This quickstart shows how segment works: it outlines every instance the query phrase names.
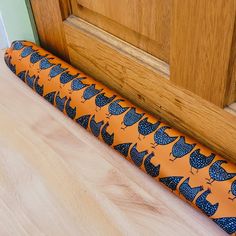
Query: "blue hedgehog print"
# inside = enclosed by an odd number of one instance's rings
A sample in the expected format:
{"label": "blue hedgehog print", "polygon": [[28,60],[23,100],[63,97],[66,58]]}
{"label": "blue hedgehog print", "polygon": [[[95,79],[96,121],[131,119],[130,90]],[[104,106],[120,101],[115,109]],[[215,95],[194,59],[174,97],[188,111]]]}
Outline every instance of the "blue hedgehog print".
{"label": "blue hedgehog print", "polygon": [[164,177],[159,179],[159,181],[165,185],[170,189],[171,189],[172,192],[176,190],[178,185],[182,179],[184,177],[182,176],[167,176],[169,177]]}
{"label": "blue hedgehog print", "polygon": [[51,92],[45,95],[44,97],[47,101],[53,105],[54,105],[54,101],[56,92],[54,91],[55,92]]}
{"label": "blue hedgehog print", "polygon": [[221,166],[224,162],[226,165],[227,161],[223,160],[219,160],[215,162],[210,166],[209,171],[210,178],[209,178],[207,183],[210,184],[211,184],[215,181],[225,181],[231,179],[236,176],[236,173],[229,173],[222,167]]}
{"label": "blue hedgehog print", "polygon": [[15,73],[16,73],[16,65],[10,64],[10,67],[9,67],[12,72]]}
{"label": "blue hedgehog print", "polygon": [[231,188],[228,193],[233,193],[231,194],[235,196],[231,198],[230,196],[229,199],[233,201],[235,198],[236,200],[236,180],[234,180],[231,186]]}
{"label": "blue hedgehog print", "polygon": [[22,42],[23,41],[16,41],[12,43],[12,46],[13,50],[21,50],[24,46]]}
{"label": "blue hedgehog print", "polygon": [[86,79],[86,77],[80,77],[82,78],[77,78],[72,80],[71,85],[71,89],[68,91],[71,93],[74,91],[78,91],[88,86],[88,84],[84,84],[82,81]]}
{"label": "blue hedgehog print", "polygon": [[167,145],[176,140],[177,138],[177,136],[173,137],[170,137],[165,131],[165,130],[170,129],[171,129],[171,128],[167,126],[164,126],[162,127],[155,132],[154,137],[154,143],[152,143],[152,148],[156,148],[159,145]]}
{"label": "blue hedgehog print", "polygon": [[87,129],[88,128],[89,120],[91,116],[92,115],[84,115],[76,119],[76,122],[84,128]]}
{"label": "blue hedgehog print", "polygon": [[153,124],[149,122],[148,123],[148,119],[147,117],[145,118],[139,122],[138,127],[139,137],[138,137],[141,141],[141,137],[140,136],[142,135],[144,139],[147,135],[148,135],[155,131],[159,126],[161,122],[159,121],[157,121],[157,122]]}
{"label": "blue hedgehog print", "polygon": [[24,82],[25,82],[26,72],[27,71],[22,71],[18,73],[17,76]]}
{"label": "blue hedgehog print", "polygon": [[227,233],[230,234],[236,233],[236,217],[221,217],[223,218],[218,218],[212,220]]}
{"label": "blue hedgehog print", "polygon": [[50,68],[56,64],[51,63],[49,60],[53,59],[51,58],[46,58],[46,57],[42,59],[39,64],[39,68],[38,72],[42,71],[40,70],[45,70]]}
{"label": "blue hedgehog print", "polygon": [[72,108],[70,105],[71,101],[71,98],[69,98],[66,103],[65,110],[67,115],[72,119],[74,119],[76,115],[76,107]]}
{"label": "blue hedgehog print", "polygon": [[67,99],[67,97],[66,96],[62,98],[60,97],[59,92],[58,92],[56,96],[55,102],[56,100],[56,106],[59,110],[63,112],[64,111],[65,103]]}
{"label": "blue hedgehog print", "polygon": [[105,143],[107,143],[109,146],[113,144],[114,140],[114,132],[111,134],[110,135],[107,131],[107,128],[109,125],[108,121],[103,127],[101,133],[101,135]]}
{"label": "blue hedgehog print", "polygon": [[153,152],[147,156],[144,162],[144,166],[147,173],[152,177],[154,177],[154,178],[158,176],[160,171],[160,164],[159,164],[155,166],[155,165],[151,163],[151,159],[155,156]]}
{"label": "blue hedgehog print", "polygon": [[16,65],[14,65],[11,63],[8,65],[11,67],[9,67],[12,72],[15,73],[16,73]]}
{"label": "blue hedgehog print", "polygon": [[43,56],[38,53],[39,52],[35,52],[31,54],[30,58],[30,62],[33,64],[37,63],[38,62],[46,56],[47,55]]}
{"label": "blue hedgehog print", "polygon": [[10,68],[10,62],[11,56],[5,54],[4,56],[4,60],[7,66]]}
{"label": "blue hedgehog print", "polygon": [[127,157],[129,152],[130,147],[132,143],[121,143],[123,144],[119,144],[115,146],[114,147],[115,151],[116,150],[124,156]]}
{"label": "blue hedgehog print", "polygon": [[36,75],[30,76],[29,77],[29,72],[27,72],[26,77],[26,82],[29,86],[30,87],[33,89],[36,77],[34,76]]}
{"label": "blue hedgehog print", "polygon": [[62,73],[63,72],[69,68],[63,68],[62,69],[61,64],[57,64],[59,65],[56,65],[50,69],[49,76],[51,78],[47,79],[50,80],[55,77]]}
{"label": "blue hedgehog print", "polygon": [[25,58],[30,55],[34,52],[36,51],[34,50],[33,50],[32,46],[27,46],[29,47],[25,47],[22,51],[20,55],[21,57],[21,59],[20,60],[24,58]]}
{"label": "blue hedgehog print", "polygon": [[79,75],[79,73],[78,73],[74,75],[70,74],[67,70],[66,72],[63,72],[60,76],[60,81],[62,85],[63,83],[63,85],[71,81]]}
{"label": "blue hedgehog print", "polygon": [[111,102],[115,99],[116,95],[114,95],[110,97],[105,96],[105,93],[100,93],[102,94],[98,94],[95,99],[96,109],[96,111],[98,111],[97,108],[100,110],[101,108],[105,106]]}
{"label": "blue hedgehog print", "polygon": [[57,92],[53,92],[46,94],[44,97],[45,99],[53,105],[54,105],[54,101],[56,93]]}
{"label": "blue hedgehog print", "polygon": [[207,197],[211,192],[211,190],[209,189],[205,191],[197,198],[196,202],[196,206],[204,213],[209,217],[215,214],[219,206],[219,203],[212,204],[206,199]]}
{"label": "blue hedgehog print", "polygon": [[6,63],[11,71],[15,74],[16,74],[16,65],[13,65],[12,62],[12,57],[10,56],[11,57],[7,56],[4,56],[5,63]]}
{"label": "blue hedgehog print", "polygon": [[175,158],[174,159],[170,159],[171,161],[175,161],[177,158],[181,158],[191,152],[196,145],[197,144],[190,144],[185,141],[185,137],[183,136],[181,136],[178,141],[174,144],[172,148],[172,152],[170,153],[170,157],[171,155]]}
{"label": "blue hedgehog print", "polygon": [[124,130],[129,126],[131,126],[138,122],[144,115],[144,113],[139,114],[139,113],[136,112],[136,108],[134,108],[132,107],[125,115],[121,124],[125,124],[123,125],[125,126],[120,128]]}
{"label": "blue hedgehog print", "polygon": [[80,102],[84,103],[85,101],[90,99],[100,93],[103,89],[97,89],[95,88],[95,84],[90,85],[92,86],[87,87],[84,91],[82,97],[81,95],[82,101]]}
{"label": "blue hedgehog print", "polygon": [[107,118],[109,118],[114,115],[120,115],[125,112],[128,108],[129,107],[122,107],[119,103],[124,101],[123,99],[119,99],[113,102],[109,105],[108,110],[109,113],[105,115],[107,115]]}
{"label": "blue hedgehog print", "polygon": [[44,85],[42,85],[40,86],[38,82],[39,81],[39,77],[37,75],[37,78],[36,78],[34,87],[36,92],[40,95],[43,96],[44,89]]}
{"label": "blue hedgehog print", "polygon": [[193,173],[192,169],[194,168],[197,170],[196,174],[197,172],[198,174],[198,170],[203,168],[211,164],[211,163],[215,157],[215,154],[211,153],[211,155],[207,156],[204,155],[200,153],[200,149],[199,149],[195,150],[195,151],[191,153],[189,161],[190,162],[191,170],[192,175]]}
{"label": "blue hedgehog print", "polygon": [[95,115],[93,115],[90,121],[90,127],[91,131],[95,137],[98,137],[100,133],[101,128],[104,123],[104,122],[103,120],[99,122],[96,122],[95,119]]}
{"label": "blue hedgehog print", "polygon": [[179,190],[180,194],[182,194],[185,198],[187,200],[191,202],[193,201],[197,194],[203,190],[203,187],[202,186],[192,187],[189,185],[189,178],[190,180],[189,176],[188,178],[184,180],[184,182],[180,185]]}
{"label": "blue hedgehog print", "polygon": [[144,156],[148,154],[148,151],[146,150],[139,152],[137,149],[137,142],[132,148],[130,152],[130,156],[136,166],[140,167],[142,164]]}

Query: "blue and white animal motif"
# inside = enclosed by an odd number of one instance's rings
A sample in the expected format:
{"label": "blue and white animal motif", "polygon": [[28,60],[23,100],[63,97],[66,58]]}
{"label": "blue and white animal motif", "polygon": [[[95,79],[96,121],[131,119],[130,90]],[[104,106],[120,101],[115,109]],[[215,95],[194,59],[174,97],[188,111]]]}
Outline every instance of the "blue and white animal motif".
{"label": "blue and white animal motif", "polygon": [[66,72],[63,72],[60,76],[60,81],[62,85],[66,85],[65,84],[70,82],[71,81],[79,75],[79,73],[78,73],[74,75],[70,74],[67,70]]}
{"label": "blue and white animal motif", "polygon": [[47,101],[53,105],[54,105],[55,95],[56,95],[56,91],[52,92],[51,92],[45,95],[44,97]]}
{"label": "blue and white animal motif", "polygon": [[38,82],[39,80],[39,76],[37,76],[35,80],[34,88],[37,93],[42,96],[43,96],[44,89],[44,85],[42,83],[41,87]]}
{"label": "blue and white animal motif", "polygon": [[72,94],[73,91],[78,91],[90,85],[86,84],[85,85],[82,81],[86,79],[86,77],[81,77],[79,78],[73,79],[71,83],[71,89],[69,89],[69,93]]}
{"label": "blue and white animal motif", "polygon": [[201,186],[193,187],[189,185],[189,178],[190,180],[189,176],[188,178],[184,180],[184,182],[180,185],[179,190],[180,194],[182,194],[186,200],[190,201],[191,202],[195,199],[196,195],[203,190],[203,186]]}
{"label": "blue and white animal motif", "polygon": [[236,233],[236,217],[224,217],[220,218],[216,218],[212,220],[227,233],[231,235],[232,234]]}
{"label": "blue and white animal motif", "polygon": [[37,52],[32,53],[30,56],[30,63],[35,64],[47,56],[48,55],[43,56],[38,53],[40,52],[35,51]]}
{"label": "blue and white animal motif", "polygon": [[50,69],[49,76],[48,80],[50,81],[51,79],[57,76],[67,70],[69,68],[62,68],[61,64],[58,64],[54,66]]}
{"label": "blue and white animal motif", "polygon": [[45,70],[50,68],[56,64],[54,64],[49,61],[54,58],[48,58],[46,57],[42,59],[39,63],[39,68],[38,72],[42,71],[40,70]]}
{"label": "blue and white animal motif", "polygon": [[109,118],[114,115],[120,115],[126,111],[129,107],[123,107],[118,103],[125,101],[122,99],[117,99],[108,106],[108,112],[110,113],[106,114],[107,116],[107,118]]}
{"label": "blue and white animal motif", "polygon": [[91,131],[95,137],[98,137],[100,133],[101,128],[104,123],[104,122],[103,120],[99,122],[96,122],[95,119],[95,115],[93,115],[90,121],[90,127]]}
{"label": "blue and white animal motif", "polygon": [[32,90],[34,88],[34,84],[36,79],[36,76],[35,75],[31,76],[29,74],[29,70],[26,74],[26,82],[30,88],[31,86]]}
{"label": "blue and white animal motif", "polygon": [[113,144],[114,140],[114,132],[110,134],[110,133],[107,132],[107,127],[109,126],[109,122],[107,122],[103,127],[101,131],[101,135],[105,143],[106,143],[110,146]]}
{"label": "blue and white animal motif", "polygon": [[36,51],[31,47],[33,46],[28,46],[24,48],[21,53],[20,56],[19,60],[21,60],[27,57],[33,53],[34,52]]}
{"label": "blue and white animal motif", "polygon": [[194,174],[192,170],[194,167],[197,171],[195,172],[198,173],[198,170],[203,168],[211,164],[211,163],[214,159],[215,158],[215,154],[211,153],[209,156],[205,156],[205,155],[200,153],[200,149],[199,149],[195,150],[195,151],[191,153],[189,161],[191,168],[191,170],[190,170],[192,174]]}
{"label": "blue and white animal motif", "polygon": [[219,203],[211,204],[213,203],[211,203],[206,199],[207,197],[211,192],[211,191],[212,190],[208,189],[202,193],[196,200],[196,206],[204,213],[209,217],[215,214],[219,206]]}
{"label": "blue and white animal motif", "polygon": [[57,93],[55,101],[56,101],[56,106],[59,110],[63,112],[64,111],[65,103],[67,99],[67,96],[65,96],[62,98],[60,97],[59,90],[58,93]]}
{"label": "blue and white animal motif", "polygon": [[24,48],[23,41],[14,41],[12,44],[12,49],[15,50],[22,50],[20,49]]}
{"label": "blue and white animal motif", "polygon": [[233,201],[235,198],[236,200],[236,181],[235,179],[231,185],[231,188],[228,193],[232,193],[231,194],[235,196],[233,197],[229,197],[229,199]]}
{"label": "blue and white animal motif", "polygon": [[27,71],[22,71],[18,73],[17,76],[24,82],[25,82],[26,72]]}
{"label": "blue and white animal motif", "polygon": [[217,160],[219,161],[215,161],[210,167],[209,170],[209,174],[210,178],[209,178],[207,183],[210,184],[211,184],[215,181],[225,181],[231,179],[236,176],[236,173],[229,173],[220,165],[225,164],[227,164],[227,161],[225,160]]}
{"label": "blue and white animal motif", "polygon": [[95,99],[96,109],[96,111],[100,110],[103,107],[110,103],[115,99],[116,95],[114,95],[110,97],[105,96],[105,93],[101,93],[97,95]]}
{"label": "blue and white animal motif", "polygon": [[12,62],[12,57],[7,55],[5,55],[4,58],[5,62],[11,71],[15,74],[16,74],[16,64],[15,66]]}
{"label": "blue and white animal motif", "polygon": [[159,179],[159,181],[165,185],[170,189],[171,189],[172,192],[176,190],[178,185],[182,179],[184,177],[182,176],[167,176],[169,177],[164,177]]}
{"label": "blue and white animal motif", "polygon": [[144,156],[148,154],[148,151],[146,150],[139,152],[137,149],[137,144],[138,143],[134,144],[130,152],[130,154],[131,158],[136,166],[140,167],[142,164]]}
{"label": "blue and white animal motif", "polygon": [[85,101],[90,99],[100,93],[103,89],[97,89],[95,88],[95,84],[93,84],[91,85],[85,89],[82,96],[81,97],[82,101],[80,102],[84,103]]}
{"label": "blue and white animal motif", "polygon": [[7,66],[9,67],[11,55],[10,57],[9,54],[6,53],[4,56],[4,60]]}
{"label": "blue and white animal motif", "polygon": [[11,71],[15,74],[16,72],[16,65],[10,64],[10,67],[9,67]]}
{"label": "blue and white animal motif", "polygon": [[71,98],[69,98],[66,103],[65,108],[66,114],[72,119],[74,119],[76,115],[76,107],[72,108],[70,104],[71,102]]}
{"label": "blue and white animal motif", "polygon": [[165,131],[168,129],[172,129],[168,126],[164,126],[160,128],[155,132],[154,137],[154,143],[152,143],[152,148],[156,148],[159,145],[167,145],[173,142],[177,139],[177,136],[172,137],[168,135]]}
{"label": "blue and white animal motif", "polygon": [[83,128],[87,129],[88,128],[89,120],[91,116],[89,113],[88,115],[84,115],[76,119],[76,122],[82,126]]}
{"label": "blue and white animal motif", "polygon": [[141,120],[138,124],[138,128],[139,136],[138,138],[141,140],[141,134],[143,137],[144,138],[148,135],[155,131],[159,126],[161,122],[159,121],[158,121],[155,123],[153,123],[149,122],[147,117],[145,117],[145,118]]}
{"label": "blue and white animal motif", "polygon": [[148,174],[153,177],[154,177],[154,178],[158,176],[160,171],[160,164],[157,164],[155,167],[155,165],[151,163],[151,160],[155,155],[153,151],[152,153],[148,155],[144,161],[144,166],[147,173]]}
{"label": "blue and white animal motif", "polygon": [[144,115],[146,113],[141,113],[141,114],[136,112],[136,108],[132,107],[125,115],[121,124],[125,124],[123,125],[125,126],[120,128],[124,130],[129,126],[131,126],[138,122]]}
{"label": "blue and white animal motif", "polygon": [[180,136],[179,140],[173,145],[172,150],[170,154],[171,157],[171,154],[174,158],[175,159],[170,159],[171,161],[175,161],[177,158],[181,158],[191,152],[196,145],[197,144],[191,144],[187,143],[184,136]]}
{"label": "blue and white animal motif", "polygon": [[124,156],[127,157],[129,152],[130,147],[132,143],[122,143],[120,144],[119,144],[115,146],[114,147],[115,151],[116,150]]}

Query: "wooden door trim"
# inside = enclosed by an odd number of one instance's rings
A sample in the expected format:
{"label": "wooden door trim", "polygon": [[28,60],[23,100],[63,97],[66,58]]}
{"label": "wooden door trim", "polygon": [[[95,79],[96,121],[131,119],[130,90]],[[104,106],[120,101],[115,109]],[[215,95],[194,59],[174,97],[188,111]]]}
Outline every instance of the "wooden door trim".
{"label": "wooden door trim", "polygon": [[231,51],[229,65],[228,71],[228,75],[230,83],[229,82],[228,87],[227,89],[229,92],[227,97],[226,98],[226,103],[229,104],[230,104],[236,101],[236,17],[235,15],[234,31],[232,39]]}
{"label": "wooden door trim", "polygon": [[[213,104],[203,99],[191,92],[179,87],[175,86],[160,73],[147,66],[146,62],[143,62],[141,58],[137,59],[127,49],[125,53],[116,45],[121,45],[121,40],[86,22],[74,16],[70,16],[64,23],[65,34],[70,58],[72,64],[115,90],[141,107],[157,116],[161,117],[173,126],[193,137],[225,157],[235,161],[236,153],[236,146],[234,140],[236,140],[236,117]],[[106,41],[103,37],[107,37]]]}
{"label": "wooden door trim", "polygon": [[72,11],[71,0],[59,0],[59,3],[61,12],[62,20],[64,20],[72,14]]}
{"label": "wooden door trim", "polygon": [[70,0],[31,0],[31,5],[38,33],[41,46],[67,61],[69,61],[68,53],[65,40],[65,36],[62,23],[64,19],[66,19],[70,14]]}
{"label": "wooden door trim", "polygon": [[161,60],[130,44],[122,40],[117,40],[118,38],[83,20],[75,16],[71,15],[67,20],[67,22],[69,22],[75,26],[75,27],[81,31],[85,32],[94,37],[97,38],[112,47],[115,47],[115,49],[119,49],[120,53],[125,54],[127,54],[135,59],[140,61],[143,64],[157,72],[161,75],[166,79],[169,79],[170,73],[169,64]]}

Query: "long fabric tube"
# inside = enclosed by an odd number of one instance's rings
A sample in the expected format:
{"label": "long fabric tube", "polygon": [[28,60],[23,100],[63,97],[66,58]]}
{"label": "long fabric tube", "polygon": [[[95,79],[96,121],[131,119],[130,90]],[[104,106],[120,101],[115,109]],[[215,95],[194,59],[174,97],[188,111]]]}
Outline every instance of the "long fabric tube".
{"label": "long fabric tube", "polygon": [[97,81],[34,44],[27,41],[14,41],[5,54],[5,61],[9,68],[24,82],[53,105],[80,125],[91,132],[95,136],[119,152],[125,158],[161,183],[184,200],[188,202],[208,216],[218,225],[229,234],[236,234],[236,166],[189,137],[151,116]]}

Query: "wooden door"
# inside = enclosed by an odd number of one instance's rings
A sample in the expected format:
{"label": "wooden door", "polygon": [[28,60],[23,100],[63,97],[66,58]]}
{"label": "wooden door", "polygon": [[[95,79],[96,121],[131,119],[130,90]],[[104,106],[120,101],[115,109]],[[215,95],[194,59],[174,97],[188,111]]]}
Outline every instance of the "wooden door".
{"label": "wooden door", "polygon": [[223,109],[236,100],[236,73],[235,66],[236,46],[235,42],[236,36],[235,25],[236,1],[230,0],[139,0],[31,0],[32,7],[42,46],[57,54],[96,79],[101,81],[146,110],[162,118],[175,127],[199,140],[224,156],[236,160],[236,116]]}
{"label": "wooden door", "polygon": [[83,0],[74,0],[72,6],[73,14],[90,23],[99,27],[125,41],[135,46],[168,63],[170,58],[170,25],[171,15],[170,11],[171,5],[171,0],[148,0],[148,5],[146,0],[122,0],[118,1],[110,0],[89,0],[91,1]]}

